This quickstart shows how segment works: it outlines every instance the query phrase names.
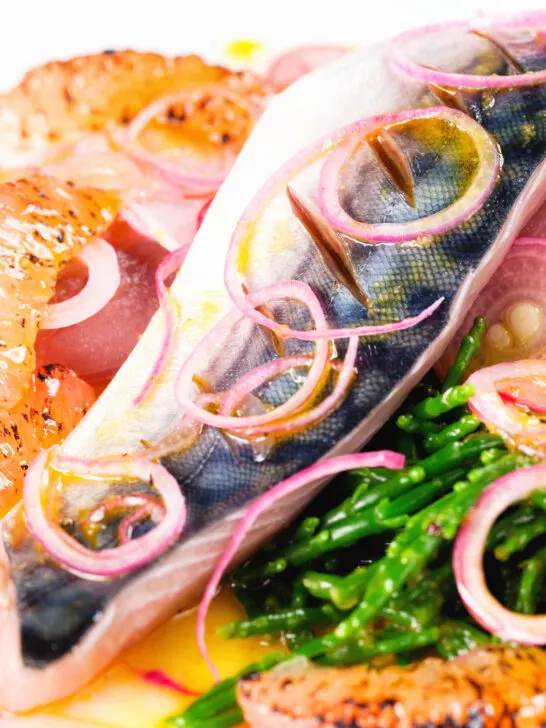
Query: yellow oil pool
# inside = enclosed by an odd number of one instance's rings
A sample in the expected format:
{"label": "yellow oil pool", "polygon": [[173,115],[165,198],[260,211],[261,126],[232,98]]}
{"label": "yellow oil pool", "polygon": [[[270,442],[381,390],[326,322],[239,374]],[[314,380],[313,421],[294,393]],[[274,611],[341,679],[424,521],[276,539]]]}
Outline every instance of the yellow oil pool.
{"label": "yellow oil pool", "polygon": [[[33,712],[38,726],[38,716],[53,715],[82,722],[86,726],[110,728],[160,728],[167,716],[181,712],[192,700],[173,690],[148,683],[141,678],[142,673],[161,670],[174,680],[195,691],[204,691],[212,685],[212,678],[198,650],[195,634],[196,611],[194,610],[177,616],[142,642],[122,655],[106,673],[76,695],[51,706]],[[226,641],[216,636],[216,626],[245,617],[244,610],[232,594],[225,592],[220,594],[212,604],[207,624],[209,651],[223,678],[270,653],[279,649],[278,645],[269,646],[259,638]]]}

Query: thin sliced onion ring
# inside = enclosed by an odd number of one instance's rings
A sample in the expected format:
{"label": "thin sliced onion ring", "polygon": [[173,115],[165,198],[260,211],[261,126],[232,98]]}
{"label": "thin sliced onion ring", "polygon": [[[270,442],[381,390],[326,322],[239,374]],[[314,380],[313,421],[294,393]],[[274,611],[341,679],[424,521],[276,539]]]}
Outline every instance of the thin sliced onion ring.
{"label": "thin sliced onion ring", "polygon": [[468,404],[472,412],[490,429],[498,433],[509,443],[530,454],[543,454],[546,446],[546,424],[539,419],[528,414],[510,403],[504,402],[495,385],[496,381],[525,377],[536,376],[546,379],[546,361],[529,359],[516,362],[498,364],[476,371],[466,380],[475,387],[475,395],[470,398]]}
{"label": "thin sliced onion ring", "polygon": [[[150,503],[142,505],[131,514],[122,519],[118,527],[118,538],[121,545],[131,542],[132,530],[135,525],[140,522],[155,515],[159,511],[158,506]],[[163,513],[164,517],[164,509],[161,509]]]}
{"label": "thin sliced onion ring", "polygon": [[152,370],[134,401],[134,407],[139,406],[158,380],[165,366],[175,336],[178,317],[178,304],[165,285],[165,280],[182,266],[191,245],[186,245],[169,253],[158,266],[155,274],[156,288],[159,301],[159,305],[163,318],[163,327],[164,333],[158,356],[156,357]]}
{"label": "thin sliced onion ring", "polygon": [[227,416],[232,416],[237,407],[254,391],[276,377],[298,368],[309,368],[314,360],[312,356],[301,355],[303,356],[287,356],[269,361],[256,367],[240,377],[237,381],[226,393],[222,399],[219,414]]}
{"label": "thin sliced onion ring", "polygon": [[133,508],[132,512],[121,519],[117,529],[119,543],[124,544],[131,540],[131,532],[134,525],[146,518],[152,518],[156,521],[160,521],[165,516],[165,510],[161,502],[156,497],[144,494],[127,494],[109,498],[99,506],[91,511],[81,523],[80,527],[87,537],[94,527],[99,526],[105,521],[111,512],[115,513],[120,509]]}
{"label": "thin sliced onion ring", "polygon": [[120,138],[121,146],[127,154],[159,169],[176,184],[202,194],[214,193],[221,185],[227,173],[229,166],[221,174],[198,174],[184,168],[183,164],[154,153],[147,150],[138,143],[138,137],[151,122],[171,106],[189,101],[194,97],[213,93],[220,94],[229,101],[245,110],[251,118],[257,116],[257,109],[245,98],[232,89],[212,85],[189,88],[174,94],[162,97],[154,102],[144,109],[133,119]]}
{"label": "thin sliced onion ring", "polygon": [[513,504],[529,497],[534,491],[546,488],[546,465],[542,464],[512,472],[502,477],[488,487],[468,514],[459,532],[454,546],[453,563],[455,578],[460,595],[468,610],[484,628],[502,639],[532,645],[546,645],[546,616],[530,616],[512,612],[499,603],[491,594],[486,583],[482,561],[489,532],[498,516]]}
{"label": "thin sliced onion ring", "polygon": [[546,70],[504,76],[494,75],[479,75],[449,72],[445,72],[421,65],[405,58],[405,50],[407,43],[419,38],[423,38],[431,34],[460,29],[468,31],[493,29],[497,26],[524,27],[535,27],[546,24],[546,11],[537,11],[509,17],[494,19],[482,25],[477,22],[471,23],[464,21],[459,21],[429,25],[401,33],[392,40],[390,46],[390,54],[395,67],[411,78],[418,81],[451,88],[480,89],[492,88],[496,89],[538,85],[546,82]]}
{"label": "thin sliced onion ring", "polygon": [[[215,414],[206,410],[192,398],[193,378],[205,353],[215,348],[226,333],[246,316],[238,309],[230,312],[214,326],[183,363],[176,384],[176,396],[180,406],[186,414],[204,424],[231,430],[244,429],[260,429],[282,418],[291,416],[308,402],[316,391],[327,367],[330,347],[329,342],[325,340],[316,342],[314,358],[309,370],[309,374],[304,383],[285,403],[264,414],[243,417]],[[276,300],[294,300],[303,303],[307,308],[316,326],[320,328],[326,327],[326,320],[320,302],[308,285],[298,281],[291,281],[266,287],[250,295],[249,299],[254,306],[262,306]]]}
{"label": "thin sliced onion ring", "polygon": [[[115,460],[86,460],[58,455],[50,450],[39,454],[28,470],[24,481],[23,504],[27,524],[31,533],[52,558],[74,573],[105,579],[128,573],[143,566],[163,553],[178,537],[182,531],[186,520],[186,510],[185,499],[175,478],[160,464],[136,458],[119,458]],[[117,547],[94,551],[80,544],[49,517],[44,506],[44,490],[50,483],[50,467],[78,477],[130,478],[152,483],[162,498],[166,516],[156,527],[141,537],[130,541]]]}
{"label": "thin sliced onion ring", "polygon": [[[359,341],[358,337],[352,337],[349,341],[348,349],[336,382],[330,394],[318,405],[308,410],[300,412],[265,425],[243,428],[239,426],[240,417],[232,417],[234,424],[228,429],[233,430],[243,430],[240,434],[246,437],[262,436],[268,434],[283,436],[311,426],[323,420],[337,408],[343,400],[353,379]],[[255,384],[255,388],[274,376],[294,368],[293,358],[300,361],[301,357],[287,358],[275,360],[249,373],[248,379],[255,377],[260,368],[259,376],[261,382]],[[240,391],[248,389],[248,380],[242,387],[240,379],[227,395],[219,412],[220,416],[230,413],[245,395]],[[275,369],[275,374],[271,373],[270,377],[263,377],[268,368]],[[308,360],[304,366],[311,366]],[[303,364],[296,362],[297,367]],[[267,365],[279,365],[275,367]]]}
{"label": "thin sliced onion ring", "polygon": [[72,297],[59,303],[49,304],[46,320],[42,326],[43,329],[56,329],[68,327],[88,319],[100,311],[113,297],[117,291],[120,284],[120,272],[116,252],[110,244],[99,238],[86,245],[76,257],[88,267],[88,279],[83,289]]}
{"label": "thin sliced onion ring", "polygon": [[256,323],[272,330],[281,338],[294,338],[311,341],[325,339],[346,338],[352,335],[365,336],[384,334],[411,328],[430,316],[440,306],[444,299],[440,298],[418,315],[393,323],[381,325],[367,325],[351,328],[345,328],[304,331],[283,327],[255,307],[248,297],[248,286],[245,280],[245,271],[241,269],[241,251],[249,244],[256,220],[275,196],[280,193],[293,178],[307,166],[318,161],[347,138],[360,134],[365,130],[379,129],[387,124],[400,120],[402,114],[407,119],[413,114],[438,111],[442,114],[446,113],[445,107],[431,107],[425,110],[401,112],[363,119],[343,127],[319,140],[290,159],[262,186],[245,210],[235,229],[228,250],[224,272],[224,282],[231,299],[242,313]]}
{"label": "thin sliced onion ring", "polygon": [[81,521],[80,526],[83,532],[87,535],[89,531],[98,525],[102,524],[113,512],[115,516],[120,509],[136,508],[140,508],[144,507],[159,520],[164,516],[164,509],[162,504],[156,497],[145,494],[137,493],[133,494],[125,494],[108,498],[101,504],[95,508]]}
{"label": "thin sliced onion ring", "polygon": [[248,508],[236,528],[230,542],[216,566],[204,592],[198,611],[197,626],[197,635],[199,648],[208,666],[217,681],[219,677],[218,672],[208,653],[205,636],[206,619],[211,602],[225,573],[253,525],[262,513],[270,508],[279,500],[321,479],[330,477],[344,471],[366,467],[383,467],[391,469],[401,469],[404,465],[405,459],[403,455],[387,450],[339,456],[315,464],[278,483],[254,501]]}
{"label": "thin sliced onion ring", "polygon": [[[460,111],[443,107],[431,107],[400,112],[380,117],[380,126],[387,128],[393,125],[417,119],[438,119],[454,125],[460,132],[468,135],[473,141],[478,154],[478,170],[468,189],[460,198],[443,210],[418,220],[401,223],[366,223],[355,220],[343,209],[339,197],[340,176],[343,167],[353,154],[355,147],[362,142],[362,134],[369,130],[360,128],[358,134],[337,145],[326,160],[320,176],[318,201],[321,211],[329,225],[334,229],[356,240],[374,243],[397,243],[442,234],[465,222],[480,209],[488,198],[497,180],[500,164],[500,155],[497,144],[485,129],[468,115]],[[375,118],[370,123],[370,131],[378,126]]]}

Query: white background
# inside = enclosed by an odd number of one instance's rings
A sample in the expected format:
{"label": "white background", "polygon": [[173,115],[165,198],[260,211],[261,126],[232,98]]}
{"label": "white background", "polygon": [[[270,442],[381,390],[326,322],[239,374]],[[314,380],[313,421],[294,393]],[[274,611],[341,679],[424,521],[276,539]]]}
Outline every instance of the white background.
{"label": "white background", "polygon": [[261,62],[285,47],[304,42],[324,41],[359,44],[390,36],[405,28],[425,23],[483,13],[515,12],[536,8],[546,9],[546,0],[526,0],[523,5],[513,0],[148,0],[4,0],[0,3],[2,30],[0,45],[0,87],[5,88],[15,83],[26,69],[48,60],[110,48],[132,47],[142,50],[157,50],[167,53],[198,52],[215,61],[225,60],[223,52],[227,43],[237,38],[248,38],[262,42],[264,46]]}

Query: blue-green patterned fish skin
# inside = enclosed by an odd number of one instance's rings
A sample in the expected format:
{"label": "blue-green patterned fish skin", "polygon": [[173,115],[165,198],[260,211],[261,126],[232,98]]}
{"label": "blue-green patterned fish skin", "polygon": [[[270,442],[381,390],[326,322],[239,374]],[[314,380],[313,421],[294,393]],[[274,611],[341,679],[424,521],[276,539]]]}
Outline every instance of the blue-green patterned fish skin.
{"label": "blue-green patterned fish skin", "polygon": [[[512,212],[522,194],[526,189],[529,205],[537,205],[541,168],[546,157],[546,88],[539,86],[531,88],[461,92],[469,113],[494,137],[503,158],[499,178],[487,202],[470,220],[424,244],[347,245],[358,281],[375,305],[367,311],[332,275],[316,250],[289,276],[308,282],[320,296],[331,326],[354,326],[365,322],[376,323],[415,315],[442,296],[445,302],[430,319],[407,331],[361,340],[357,363],[358,375],[345,402],[326,420],[267,449],[256,449],[208,427],[190,449],[162,457],[162,463],[176,476],[187,500],[189,521],[179,544],[163,559],[138,574],[105,582],[86,580],[69,573],[42,554],[31,539],[12,540],[9,517],[4,523],[4,542],[21,638],[20,657],[27,674],[55,670],[55,666],[70,664],[71,654],[94,654],[93,635],[104,616],[130,591],[138,595],[138,586],[153,583],[154,573],[184,559],[205,530],[214,543],[214,527],[278,481],[318,460],[359,430],[352,448],[369,438],[394,410],[403,395],[437,357],[464,312],[460,292],[475,296],[507,248],[515,229],[500,236]],[[376,176],[375,197],[361,207],[362,212],[389,221],[411,220],[442,208],[464,185],[454,159],[437,160],[433,151],[418,139],[405,141],[416,187],[416,209],[408,206],[386,176]],[[251,343],[247,343],[240,364],[243,371],[274,355],[269,338],[256,328]],[[412,81],[391,76],[391,83],[409,89],[394,111],[411,97],[416,107],[438,103],[429,89]],[[187,568],[196,570],[193,591],[182,584],[170,603],[184,603],[187,593],[195,596],[207,573],[195,558]],[[286,375],[265,393],[272,403],[284,400],[297,387],[297,381]],[[544,53],[533,48],[519,60],[531,70],[546,67]],[[212,565],[216,551],[201,540],[201,560]],[[306,322],[300,311],[284,310],[289,322],[297,327]],[[220,390],[237,372],[227,371],[213,382]],[[19,705],[0,676],[0,705],[5,695]],[[483,62],[483,58],[468,59],[466,73]],[[510,69],[498,58],[494,69],[501,74]],[[366,54],[359,54],[352,63],[366,64]],[[481,284],[475,278],[472,292],[472,278],[480,268]],[[336,343],[341,356],[346,344]]]}

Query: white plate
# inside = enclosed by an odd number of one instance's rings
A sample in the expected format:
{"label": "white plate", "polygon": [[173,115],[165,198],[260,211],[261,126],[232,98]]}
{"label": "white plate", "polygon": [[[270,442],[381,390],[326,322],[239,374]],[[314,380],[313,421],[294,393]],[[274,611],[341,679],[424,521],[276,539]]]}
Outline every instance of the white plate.
{"label": "white plate", "polygon": [[[514,0],[347,0],[46,0],[30,0],[19,2],[2,2],[2,41],[0,45],[0,89],[15,84],[25,70],[48,60],[113,48],[127,47],[171,53],[197,52],[216,62],[226,61],[225,48],[233,39],[248,38],[262,43],[262,52],[256,59],[258,66],[286,47],[300,43],[329,42],[361,44],[393,35],[405,28],[430,22],[485,13],[517,12],[522,9]],[[543,8],[544,0],[526,0],[524,9]]]}

